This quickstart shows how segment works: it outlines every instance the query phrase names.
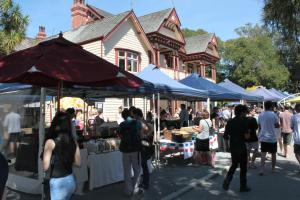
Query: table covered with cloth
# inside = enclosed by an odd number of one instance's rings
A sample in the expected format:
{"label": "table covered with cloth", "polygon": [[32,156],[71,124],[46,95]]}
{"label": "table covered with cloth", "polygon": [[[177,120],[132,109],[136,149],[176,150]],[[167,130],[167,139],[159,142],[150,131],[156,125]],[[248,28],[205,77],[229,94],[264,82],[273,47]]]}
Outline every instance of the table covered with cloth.
{"label": "table covered with cloth", "polygon": [[88,157],[88,166],[90,171],[89,176],[89,189],[92,190],[97,187],[99,187],[110,184],[122,181],[124,180],[123,169],[122,157],[122,153],[119,151],[113,151],[111,152],[104,153],[98,154],[90,154]]}
{"label": "table covered with cloth", "polygon": [[[89,189],[92,190],[95,188],[122,181],[124,180],[122,156],[122,153],[119,151],[111,151],[113,152],[109,152],[97,154],[91,154],[88,156],[88,160],[89,174]],[[152,173],[153,168],[151,164],[151,160],[148,160],[147,165],[148,163],[148,168],[150,173]]]}

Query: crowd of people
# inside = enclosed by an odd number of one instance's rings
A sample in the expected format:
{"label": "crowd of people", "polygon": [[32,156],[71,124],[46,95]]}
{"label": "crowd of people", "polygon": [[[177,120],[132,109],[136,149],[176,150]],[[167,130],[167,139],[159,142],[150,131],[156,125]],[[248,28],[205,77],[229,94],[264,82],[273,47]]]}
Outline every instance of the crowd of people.
{"label": "crowd of people", "polygon": [[[250,109],[243,105],[236,106],[234,110],[235,117],[230,120],[226,123],[224,135],[225,142],[229,141],[228,147],[231,154],[232,163],[223,183],[224,190],[228,190],[235,171],[239,164],[240,167],[240,192],[247,192],[251,190],[247,184],[247,170],[250,168],[256,168],[255,161],[259,154],[258,152],[260,148],[261,161],[260,164],[259,175],[263,176],[265,175],[266,157],[268,153],[271,155],[272,173],[276,173],[276,159],[277,155],[284,157],[288,157],[291,143],[293,136],[294,146],[294,154],[300,165],[300,104],[296,104],[293,110],[289,105],[281,109],[276,108],[274,104],[268,101],[264,105],[264,110],[262,113],[260,109]],[[281,147],[278,153],[277,146]],[[249,152],[253,152],[251,158]],[[282,141],[283,145],[279,145]]]}
{"label": "crowd of people", "polygon": [[[271,154],[272,172],[276,172],[276,156],[288,157],[292,140],[293,141],[295,155],[300,164],[300,103],[292,109],[289,105],[279,110],[272,102],[265,102],[264,109],[255,106],[249,107],[244,105],[217,107],[213,107],[211,114],[206,110],[199,112],[194,112],[192,108],[182,104],[180,110],[176,109],[173,118],[178,118],[181,127],[192,126],[196,132],[194,157],[195,165],[215,165],[215,151],[231,152],[232,163],[223,183],[223,188],[227,191],[236,169],[240,166],[240,192],[250,191],[247,182],[247,169],[252,168],[258,168],[255,162],[257,157],[261,158],[259,172],[261,176],[265,175],[265,164],[267,155]],[[43,168],[46,173],[44,189],[49,191],[48,196],[54,199],[70,199],[75,190],[76,185],[72,169],[73,165],[80,166],[80,155],[77,140],[76,129],[80,128],[78,123],[75,109],[71,108],[64,111],[57,112],[45,137],[44,148],[41,158],[43,162]],[[148,189],[150,182],[150,176],[147,162],[154,154],[153,138],[154,134],[154,122],[153,113],[148,112],[145,118],[142,110],[133,106],[128,109],[119,108],[119,114],[122,119],[118,118],[119,125],[120,149],[122,153],[122,159],[124,172],[124,195],[129,196]],[[10,109],[1,125],[8,130],[10,152],[14,153],[17,147],[19,135],[21,131],[20,124],[20,115]],[[166,121],[172,117],[166,110],[160,109],[160,125],[161,135],[168,127]],[[94,132],[98,130],[100,125],[104,123],[103,113],[100,108],[93,121]],[[0,154],[1,172],[8,171],[6,159]],[[212,134],[216,136],[217,148],[212,148],[211,140]],[[7,176],[1,176],[1,184],[7,180]],[[4,192],[4,187],[0,187],[0,195]]]}

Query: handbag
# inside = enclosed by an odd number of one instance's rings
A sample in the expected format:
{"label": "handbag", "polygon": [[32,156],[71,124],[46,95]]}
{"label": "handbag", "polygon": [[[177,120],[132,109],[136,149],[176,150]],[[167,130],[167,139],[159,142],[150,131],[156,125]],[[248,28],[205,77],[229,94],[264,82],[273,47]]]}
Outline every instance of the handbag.
{"label": "handbag", "polygon": [[51,200],[50,189],[50,179],[51,179],[54,167],[55,160],[54,155],[52,155],[50,161],[50,169],[49,169],[45,172],[45,176],[43,182],[43,194],[42,199],[45,200]]}
{"label": "handbag", "polygon": [[215,131],[213,127],[211,126],[209,126],[208,122],[205,120],[204,120],[207,124],[209,128],[209,135],[212,136],[215,134]]}
{"label": "handbag", "polygon": [[207,124],[209,127],[209,146],[210,150],[214,150],[218,149],[218,137],[216,132],[212,126],[209,126],[208,122],[205,120],[204,120]]}

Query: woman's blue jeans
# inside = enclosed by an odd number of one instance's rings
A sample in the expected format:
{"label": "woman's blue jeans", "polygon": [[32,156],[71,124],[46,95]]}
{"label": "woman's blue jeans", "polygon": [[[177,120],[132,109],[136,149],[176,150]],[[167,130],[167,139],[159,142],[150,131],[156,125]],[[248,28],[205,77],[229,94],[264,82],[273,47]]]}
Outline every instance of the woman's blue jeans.
{"label": "woman's blue jeans", "polygon": [[72,196],[75,191],[76,187],[76,184],[75,179],[73,174],[71,174],[69,175],[64,177],[58,178],[51,178],[50,181],[50,190],[51,200],[67,200],[71,199]]}

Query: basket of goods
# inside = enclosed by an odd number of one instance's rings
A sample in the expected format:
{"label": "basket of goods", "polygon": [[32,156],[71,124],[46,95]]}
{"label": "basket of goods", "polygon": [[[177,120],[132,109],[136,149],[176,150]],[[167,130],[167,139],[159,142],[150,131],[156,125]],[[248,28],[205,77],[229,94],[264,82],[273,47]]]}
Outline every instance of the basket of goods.
{"label": "basket of goods", "polygon": [[173,136],[173,140],[172,141],[179,143],[188,142],[186,141],[191,141],[192,139],[193,133],[190,133],[186,131],[179,130],[176,130],[172,131]]}
{"label": "basket of goods", "polygon": [[118,123],[116,122],[107,122],[103,123],[100,127],[101,137],[104,138],[108,138],[115,137],[118,129],[119,129]]}
{"label": "basket of goods", "polygon": [[173,140],[173,136],[171,131],[169,130],[164,130],[163,133],[164,139],[172,141]]}
{"label": "basket of goods", "polygon": [[88,152],[94,154],[92,153],[97,153],[98,151],[98,146],[96,142],[94,141],[90,141],[88,142],[87,143],[87,148]]}
{"label": "basket of goods", "polygon": [[197,132],[194,128],[193,126],[189,127],[183,127],[179,129],[182,131],[184,131],[189,133],[193,133]]}
{"label": "basket of goods", "polygon": [[107,141],[109,144],[112,151],[117,150],[119,150],[119,146],[120,140],[116,138],[109,138],[111,139],[107,139]]}

